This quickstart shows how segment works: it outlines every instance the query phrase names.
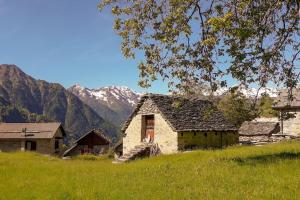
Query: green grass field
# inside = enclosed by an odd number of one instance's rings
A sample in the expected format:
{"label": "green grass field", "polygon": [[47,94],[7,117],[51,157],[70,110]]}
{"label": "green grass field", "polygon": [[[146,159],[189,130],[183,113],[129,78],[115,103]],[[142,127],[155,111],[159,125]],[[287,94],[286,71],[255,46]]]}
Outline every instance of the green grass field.
{"label": "green grass field", "polygon": [[104,157],[93,160],[94,157],[87,156],[71,160],[65,160],[29,153],[0,153],[0,199],[52,199],[119,199],[162,199],[166,200],[177,199],[300,199],[300,141],[295,142],[288,142],[258,147],[232,147],[224,150],[210,151],[198,151],[165,156],[160,156],[118,165],[112,164],[110,160]]}

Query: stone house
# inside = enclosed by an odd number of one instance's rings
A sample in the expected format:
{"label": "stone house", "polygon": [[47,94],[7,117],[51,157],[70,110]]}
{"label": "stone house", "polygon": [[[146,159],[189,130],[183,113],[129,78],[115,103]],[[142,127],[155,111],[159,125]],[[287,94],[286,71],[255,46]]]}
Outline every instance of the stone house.
{"label": "stone house", "polygon": [[291,100],[289,97],[288,90],[286,89],[280,91],[278,96],[272,108],[278,111],[279,111],[280,127],[281,128],[280,133],[284,135],[296,136],[299,137],[300,135],[300,88],[296,88],[292,90],[292,94],[293,96]]}
{"label": "stone house", "polygon": [[239,139],[240,143],[245,144],[251,144],[262,143],[266,142],[267,143],[273,141],[273,139],[271,138],[273,134],[276,134],[280,132],[280,127],[278,122],[270,122],[252,121],[247,121],[243,123],[239,129]]}
{"label": "stone house", "polygon": [[166,154],[193,149],[206,148],[219,148],[238,143],[238,135],[237,128],[226,120],[220,111],[209,101],[197,99],[190,99],[174,96],[153,94],[149,94],[143,96],[132,114],[122,128],[123,136],[123,155],[129,152],[134,148],[144,142],[154,143],[158,145],[160,152]]}
{"label": "stone house", "polygon": [[0,152],[25,151],[33,151],[44,154],[48,154],[52,155],[59,154],[63,147],[63,140],[66,135],[64,130],[60,123],[0,123]]}
{"label": "stone house", "polygon": [[101,131],[97,130],[91,130],[76,140],[73,145],[69,149],[64,152],[63,156],[74,156],[86,154],[92,154],[97,155],[107,153],[109,149],[111,142]]}

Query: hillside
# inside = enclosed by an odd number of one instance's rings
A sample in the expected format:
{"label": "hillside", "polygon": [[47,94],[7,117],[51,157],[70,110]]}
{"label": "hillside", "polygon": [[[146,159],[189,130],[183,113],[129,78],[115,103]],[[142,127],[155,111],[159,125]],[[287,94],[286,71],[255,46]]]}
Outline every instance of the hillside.
{"label": "hillside", "polygon": [[140,93],[135,92],[127,87],[123,86],[114,86],[104,87],[96,89],[92,89],[81,86],[77,84],[67,89],[77,96],[84,102],[88,105],[99,115],[106,120],[109,121],[117,126],[119,126],[128,118],[139,99],[140,99],[141,95]]}
{"label": "hillside", "polygon": [[1,194],[0,199],[10,200],[42,199],[83,199],[87,200],[102,199],[180,199],[289,199],[300,199],[300,184],[299,180],[300,168],[300,141],[256,147],[234,147],[223,150],[208,151],[199,151],[151,158],[125,164],[113,165],[109,159],[86,156],[73,160],[65,160],[28,153],[0,153],[0,188]]}
{"label": "hillside", "polygon": [[[51,83],[41,80],[37,80],[26,74],[14,65],[0,65],[0,97],[2,104],[3,113],[6,113],[5,117],[2,117],[2,121],[13,122],[23,122],[34,121],[35,118],[31,119],[27,116],[34,116],[45,121],[58,121],[63,124],[68,134],[69,138],[77,138],[82,134],[93,128],[101,128],[112,138],[118,137],[118,131],[116,127],[102,118],[88,106],[85,104],[77,97],[60,85],[56,83]],[[28,113],[26,114],[19,113],[19,112]],[[23,119],[19,117],[23,115]]]}

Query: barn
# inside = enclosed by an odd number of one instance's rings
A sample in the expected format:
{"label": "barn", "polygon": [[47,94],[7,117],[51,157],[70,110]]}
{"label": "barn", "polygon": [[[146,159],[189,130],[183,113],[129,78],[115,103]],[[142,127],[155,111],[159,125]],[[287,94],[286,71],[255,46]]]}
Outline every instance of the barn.
{"label": "barn", "polygon": [[67,150],[65,152],[63,156],[74,156],[86,154],[92,154],[96,155],[103,154],[107,152],[110,146],[111,142],[100,130],[92,130],[84,134],[74,142],[74,144]]}
{"label": "barn", "polygon": [[161,153],[166,154],[195,149],[218,148],[238,143],[238,134],[237,129],[234,125],[227,121],[223,115],[210,101],[198,99],[190,99],[177,96],[154,94],[147,94],[142,97],[136,108],[122,128],[123,134],[123,154],[127,154],[135,148],[143,143],[156,143]]}

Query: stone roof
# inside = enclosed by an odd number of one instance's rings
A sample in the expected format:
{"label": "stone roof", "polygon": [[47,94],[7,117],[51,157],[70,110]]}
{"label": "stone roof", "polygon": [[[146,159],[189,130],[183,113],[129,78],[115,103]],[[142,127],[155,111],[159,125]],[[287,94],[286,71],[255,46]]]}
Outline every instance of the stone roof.
{"label": "stone roof", "polygon": [[300,88],[294,88],[292,91],[293,98],[291,99],[289,99],[288,89],[284,89],[280,91],[278,96],[273,105],[273,108],[276,109],[286,109],[290,108],[294,109],[296,108],[300,108]]}
{"label": "stone roof", "polygon": [[147,99],[151,99],[158,109],[163,118],[165,119],[173,130],[177,132],[182,131],[224,131],[237,130],[235,126],[226,120],[222,113],[219,111],[217,109],[210,101],[197,99],[189,99],[182,97],[166,95],[152,94],[143,95],[136,108],[122,128],[122,131],[125,132],[131,121],[134,116],[136,115],[140,108]]}
{"label": "stone roof", "polygon": [[239,135],[242,136],[259,136],[266,135],[271,136],[271,135],[279,132],[280,130],[279,123],[277,122],[263,122],[251,121],[247,121],[243,123],[239,130]]}
{"label": "stone roof", "polygon": [[53,138],[58,129],[61,128],[64,136],[65,134],[63,127],[62,129],[61,123],[53,122],[55,123],[0,123],[0,139],[16,139],[29,138],[44,139],[48,139]]}

